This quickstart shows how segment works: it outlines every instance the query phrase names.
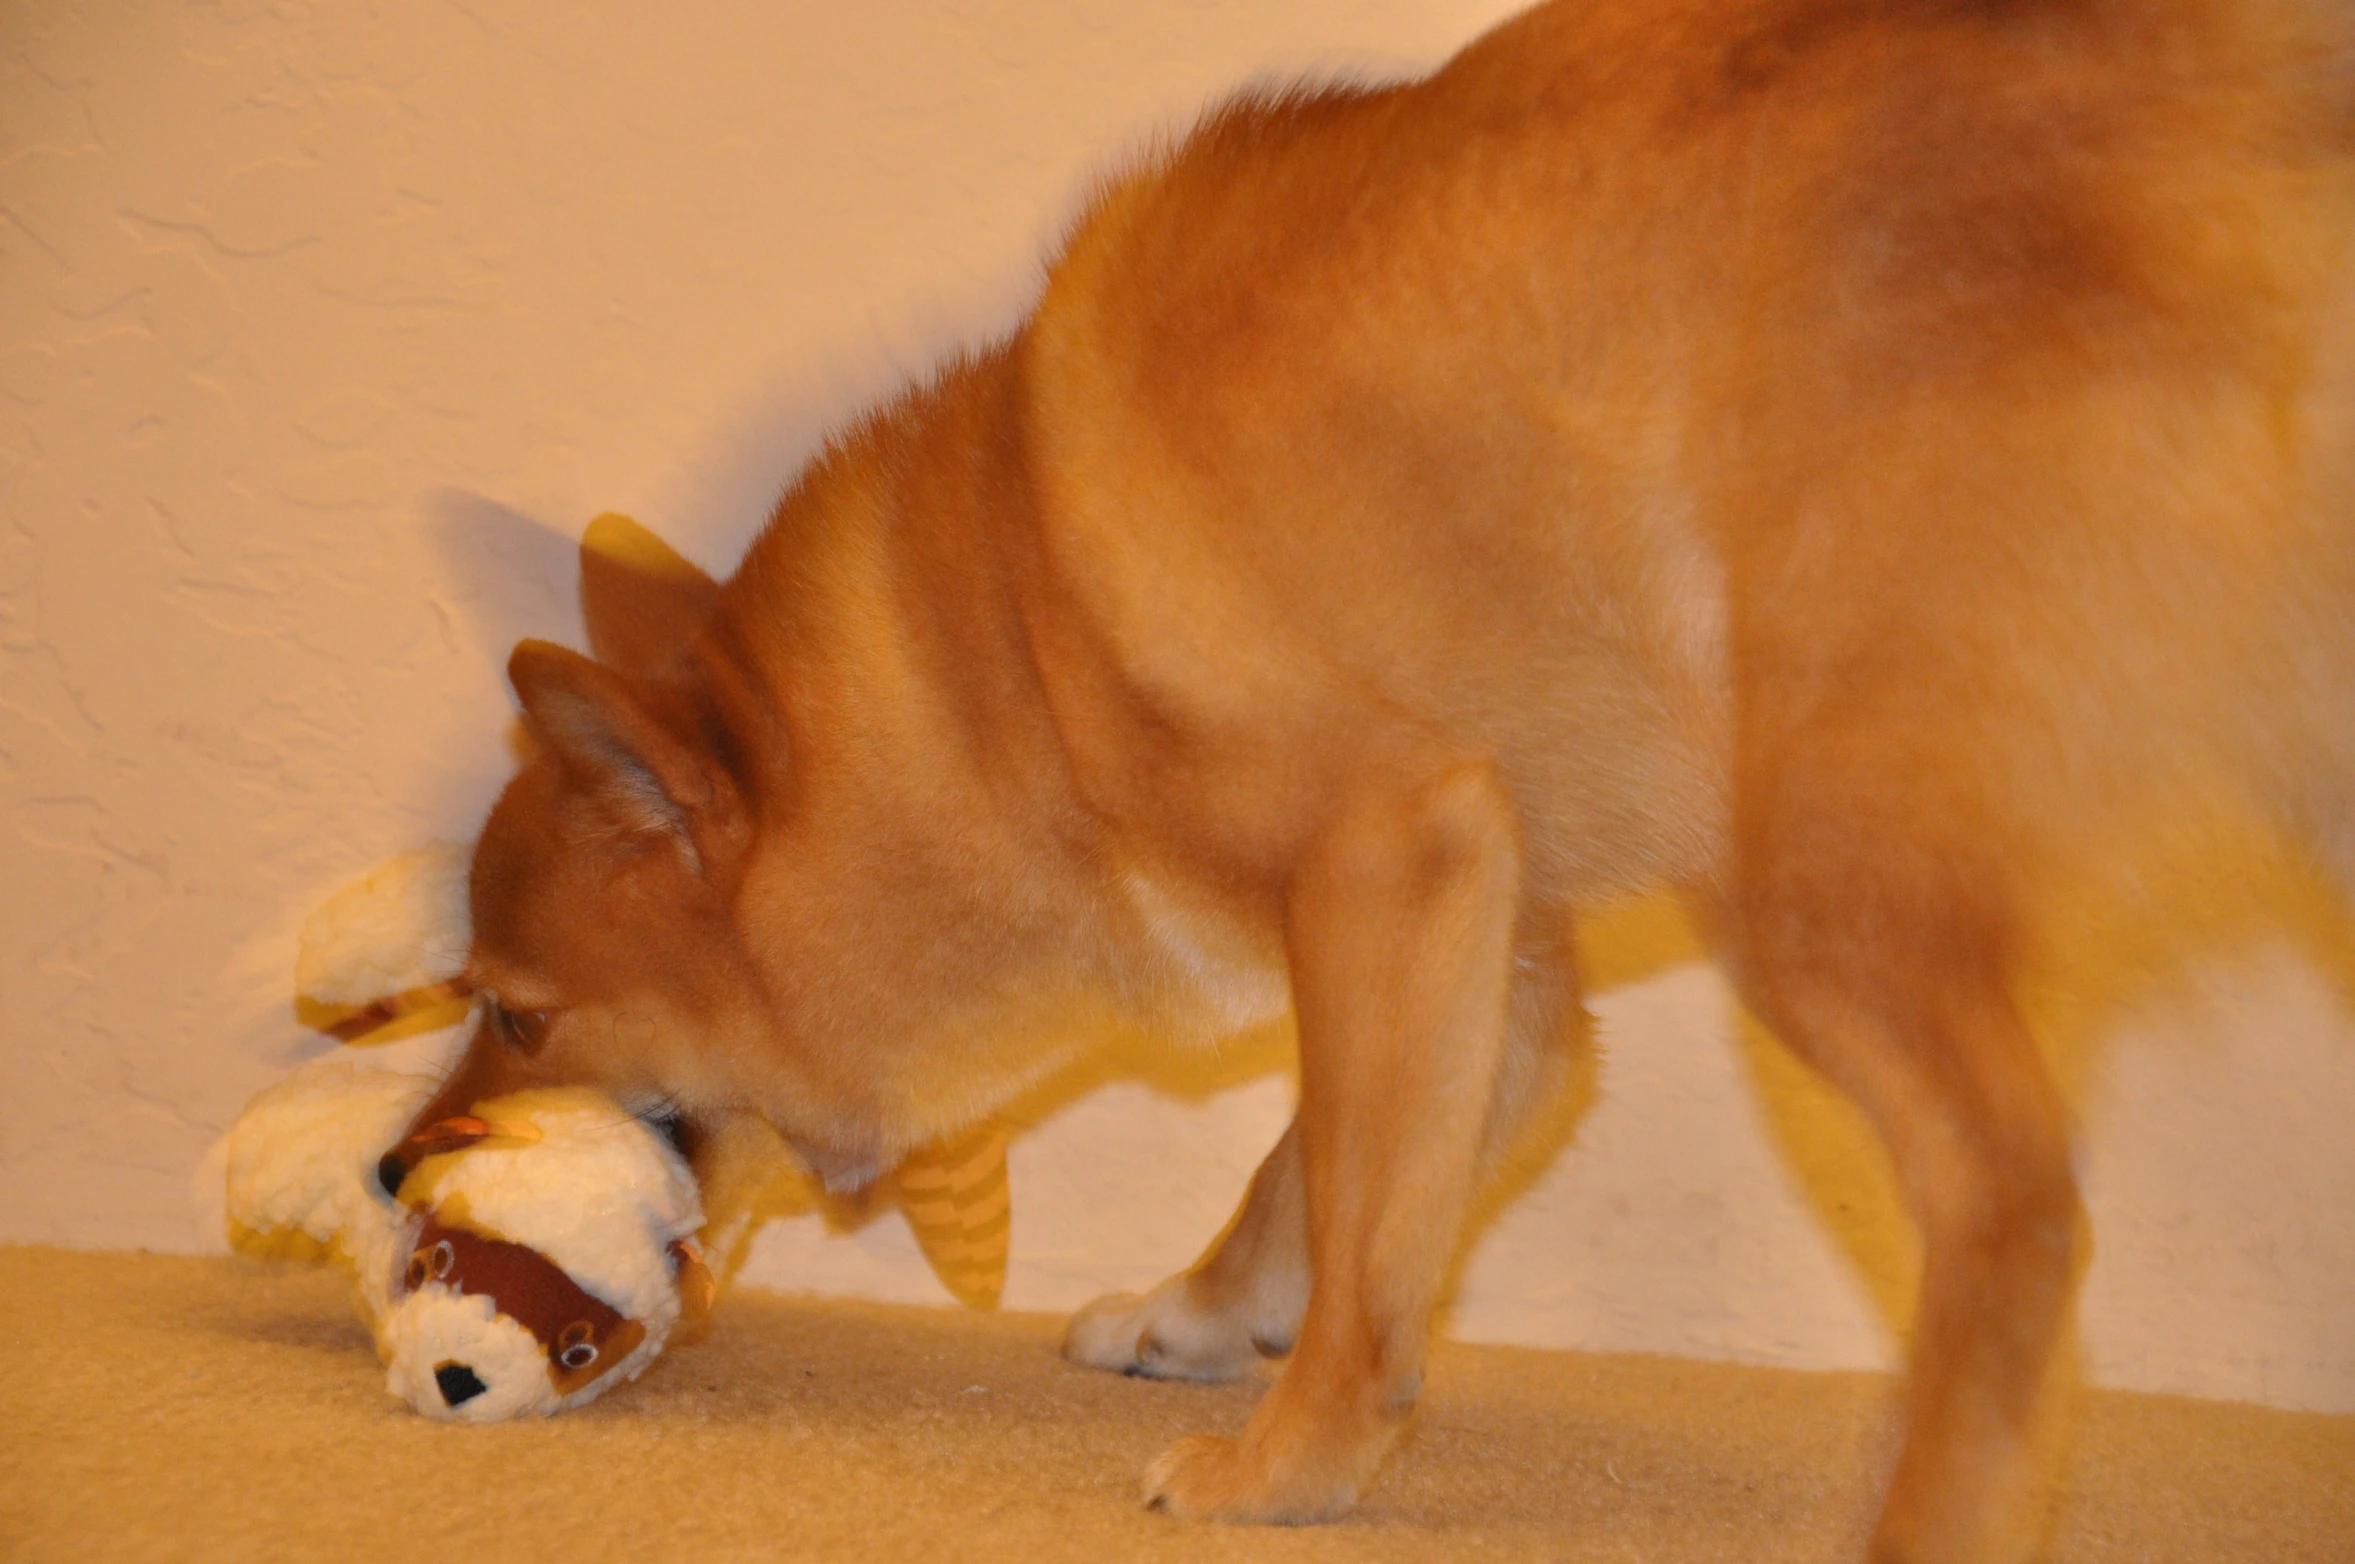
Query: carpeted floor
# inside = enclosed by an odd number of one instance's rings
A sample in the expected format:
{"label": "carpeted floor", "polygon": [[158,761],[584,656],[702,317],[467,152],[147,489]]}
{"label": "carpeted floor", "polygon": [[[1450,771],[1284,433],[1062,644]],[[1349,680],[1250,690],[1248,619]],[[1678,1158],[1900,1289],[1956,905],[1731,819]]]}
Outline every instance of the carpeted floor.
{"label": "carpeted floor", "polygon": [[[1060,1322],[741,1295],[726,1301],[707,1340],[676,1349],[639,1382],[560,1418],[475,1428],[435,1425],[392,1402],[337,1278],[233,1262],[0,1247],[0,1298],[15,1363],[0,1383],[0,1557],[12,1561],[330,1560],[523,1564],[537,1560],[1414,1560],[1829,1560],[1851,1556],[1863,1525],[1888,1388],[1876,1378],[1494,1348],[1444,1347],[1434,1360],[1421,1432],[1356,1519],[1328,1528],[1273,1532],[1185,1526],[1141,1510],[1134,1495],[1142,1465],[1176,1436],[1239,1426],[1259,1388],[1159,1385],[1082,1372],[1055,1357]],[[2085,1398],[2055,1525],[2053,1559],[2199,1563],[2355,1560],[2355,1420],[2112,1392]]]}

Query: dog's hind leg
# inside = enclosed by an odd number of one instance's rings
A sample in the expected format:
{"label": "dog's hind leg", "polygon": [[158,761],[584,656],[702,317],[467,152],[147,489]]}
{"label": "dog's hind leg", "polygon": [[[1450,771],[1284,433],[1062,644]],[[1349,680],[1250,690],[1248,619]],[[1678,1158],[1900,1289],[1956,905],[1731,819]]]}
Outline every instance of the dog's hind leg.
{"label": "dog's hind leg", "polygon": [[[1261,1359],[1289,1353],[1307,1308],[1310,1286],[1307,1222],[1299,1153],[1300,1129],[1295,1121],[1264,1159],[1233,1219],[1194,1265],[1144,1294],[1120,1293],[1097,1299],[1072,1317],[1062,1347],[1067,1359],[1088,1366],[1144,1377],[1217,1381],[1238,1377]],[[1577,1003],[1574,962],[1564,919],[1547,919],[1541,928],[1523,928],[1516,959],[1506,1057],[1491,1105],[1482,1160],[1484,1172],[1501,1156],[1530,1110],[1544,1100],[1553,1082],[1562,1030]]]}
{"label": "dog's hind leg", "polygon": [[1901,1450],[1872,1546],[1878,1563],[2007,1559],[2022,1548],[2029,1447],[2048,1361],[2063,1330],[2081,1242],[2081,1214],[2071,1163],[2067,1115],[2008,992],[2015,914],[1992,824],[1887,735],[1847,729],[1821,741],[1796,740],[1745,776],[1728,953],[1753,1005],[1787,1043],[1860,1101],[1884,1136],[1926,1247]]}
{"label": "dog's hind leg", "polygon": [[1233,1379],[1262,1357],[1288,1352],[1306,1308],[1310,1279],[1297,1123],[1287,1129],[1259,1168],[1234,1219],[1194,1266],[1165,1280],[1148,1294],[1116,1293],[1095,1300],[1072,1317],[1063,1340],[1063,1355],[1077,1364],[1145,1377],[1209,1380]]}

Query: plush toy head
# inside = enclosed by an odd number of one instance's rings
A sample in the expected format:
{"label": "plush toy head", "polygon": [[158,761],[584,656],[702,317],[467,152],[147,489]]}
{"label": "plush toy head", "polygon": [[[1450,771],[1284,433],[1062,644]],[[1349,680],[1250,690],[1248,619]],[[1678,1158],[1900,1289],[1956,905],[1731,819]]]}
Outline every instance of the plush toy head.
{"label": "plush toy head", "polygon": [[477,1114],[434,1127],[431,1148],[392,1198],[375,1181],[376,1155],[432,1094],[433,1080],[329,1058],[308,1065],[255,1099],[231,1133],[228,1164],[231,1236],[247,1253],[329,1255],[349,1265],[396,1394],[425,1415],[479,1422],[573,1407],[644,1371],[677,1327],[708,1309],[714,1287],[692,1240],[702,1220],[691,1175],[662,1135],[595,1094],[575,1091],[526,1094],[479,1105]]}
{"label": "plush toy head", "polygon": [[435,1128],[436,1148],[401,1185],[400,1202],[408,1211],[379,1328],[394,1390],[416,1407],[478,1421],[574,1406],[643,1371],[678,1324],[698,1318],[708,1308],[714,1286],[691,1237],[702,1221],[694,1183],[682,1161],[658,1132],[590,1092],[543,1092],[480,1103],[476,1115]]}

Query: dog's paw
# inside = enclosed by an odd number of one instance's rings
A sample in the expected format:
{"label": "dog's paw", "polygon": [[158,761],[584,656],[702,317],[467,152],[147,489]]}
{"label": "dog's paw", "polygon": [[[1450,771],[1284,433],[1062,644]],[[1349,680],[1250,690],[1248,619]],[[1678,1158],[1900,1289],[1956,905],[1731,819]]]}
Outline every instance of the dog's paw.
{"label": "dog's paw", "polygon": [[1243,1322],[1198,1308],[1190,1297],[1186,1275],[1166,1280],[1149,1295],[1114,1294],[1095,1300],[1071,1317],[1062,1348],[1065,1359],[1085,1366],[1145,1377],[1216,1381],[1239,1377],[1269,1351]]}
{"label": "dog's paw", "polygon": [[1339,1518],[1355,1505],[1358,1484],[1342,1471],[1317,1463],[1270,1463],[1254,1457],[1245,1446],[1231,1439],[1202,1436],[1183,1440],[1159,1456],[1147,1469],[1143,1496],[1148,1507],[1183,1519],[1252,1524],[1307,1524]]}

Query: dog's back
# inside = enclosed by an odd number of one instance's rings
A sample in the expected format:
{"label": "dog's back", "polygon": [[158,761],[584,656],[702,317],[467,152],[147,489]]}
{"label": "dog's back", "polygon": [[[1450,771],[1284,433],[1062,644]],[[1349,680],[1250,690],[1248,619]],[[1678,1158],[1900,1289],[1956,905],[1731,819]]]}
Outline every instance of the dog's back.
{"label": "dog's back", "polygon": [[1934,782],[2020,854],[2076,840],[2139,794],[2232,791],[2307,830],[2346,813],[2355,596],[2348,237],[2355,234],[2355,71],[2337,15],[2315,7],[2094,0],[1649,0],[1533,11],[1406,90],[1240,103],[1157,172],[1116,186],[1060,267],[1025,365],[1042,404],[1079,409],[1034,431],[1064,554],[1139,653],[1130,674],[1180,721],[1215,731],[1229,702],[1263,725],[1302,664],[1348,664],[1364,695],[1499,749],[1527,788],[1536,852],[1567,894],[1716,872],[1741,786],[1739,748],[1770,749],[1773,728],[1841,725],[1898,748],[1912,809]]}

